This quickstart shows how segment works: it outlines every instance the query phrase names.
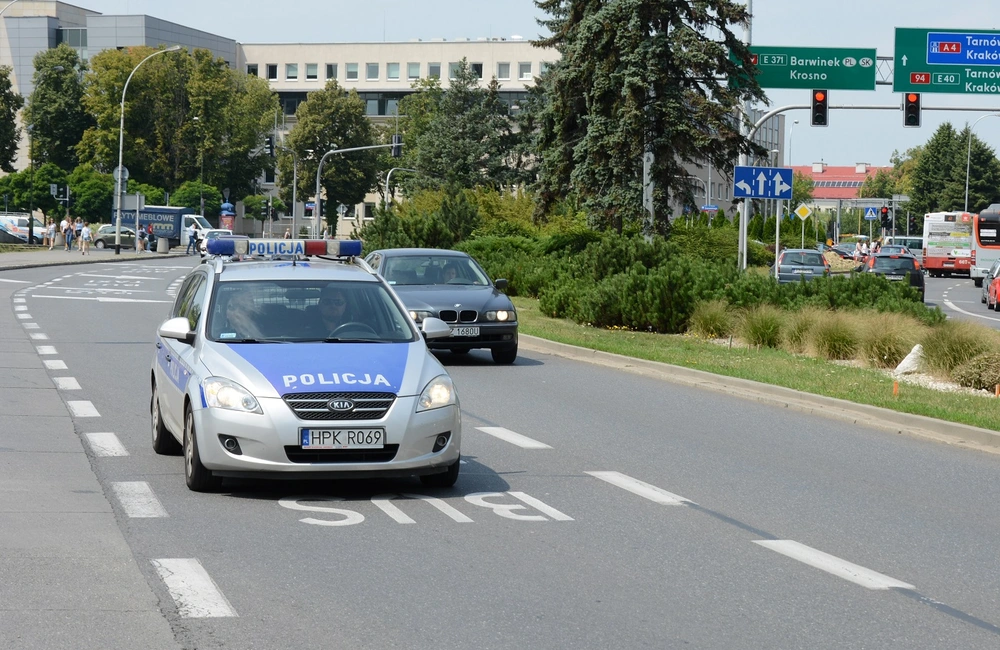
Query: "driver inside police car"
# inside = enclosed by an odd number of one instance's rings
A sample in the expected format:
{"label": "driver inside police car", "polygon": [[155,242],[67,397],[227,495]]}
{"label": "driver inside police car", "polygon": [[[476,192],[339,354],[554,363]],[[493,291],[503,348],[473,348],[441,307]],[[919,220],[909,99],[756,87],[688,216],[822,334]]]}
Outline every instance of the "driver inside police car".
{"label": "driver inside police car", "polygon": [[331,333],[339,327],[351,320],[348,316],[347,300],[344,291],[334,285],[328,285],[322,289],[318,305],[319,321],[317,328],[327,334]]}

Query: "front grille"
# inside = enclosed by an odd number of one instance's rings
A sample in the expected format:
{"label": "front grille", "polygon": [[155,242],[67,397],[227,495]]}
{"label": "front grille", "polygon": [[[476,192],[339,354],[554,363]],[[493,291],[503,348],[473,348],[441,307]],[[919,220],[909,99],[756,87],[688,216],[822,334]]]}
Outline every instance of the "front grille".
{"label": "front grille", "polygon": [[467,323],[475,322],[478,317],[478,312],[474,310],[462,310],[460,313],[460,322]]}
{"label": "front grille", "polygon": [[458,314],[456,310],[440,310],[439,315],[440,319],[444,321],[449,323],[453,323],[457,322],[458,318]]}
{"label": "front grille", "polygon": [[393,460],[398,450],[399,444],[388,444],[382,449],[352,450],[304,450],[298,446],[288,445],[284,447],[288,460],[294,463],[370,463],[389,462]]}
{"label": "front grille", "polygon": [[[345,392],[323,392],[321,393],[309,393],[287,394],[282,397],[285,402],[300,419],[313,421],[318,420],[373,420],[382,419],[397,397],[393,393]],[[349,412],[336,412],[329,409],[327,405],[331,399],[348,399],[355,403],[355,408]]]}
{"label": "front grille", "polygon": [[476,310],[463,310],[460,312],[452,309],[447,310],[441,310],[439,313],[439,318],[448,323],[455,323],[459,322],[464,323],[472,323],[477,321],[479,315]]}

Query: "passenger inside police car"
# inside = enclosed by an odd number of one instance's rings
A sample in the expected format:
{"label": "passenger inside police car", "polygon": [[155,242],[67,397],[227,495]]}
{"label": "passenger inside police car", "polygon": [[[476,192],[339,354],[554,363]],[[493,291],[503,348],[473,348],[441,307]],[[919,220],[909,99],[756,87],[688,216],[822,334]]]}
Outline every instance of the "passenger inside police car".
{"label": "passenger inside police car", "polygon": [[219,335],[219,339],[259,339],[263,337],[259,322],[261,310],[257,305],[251,293],[232,291],[224,307],[224,319],[222,329]]}

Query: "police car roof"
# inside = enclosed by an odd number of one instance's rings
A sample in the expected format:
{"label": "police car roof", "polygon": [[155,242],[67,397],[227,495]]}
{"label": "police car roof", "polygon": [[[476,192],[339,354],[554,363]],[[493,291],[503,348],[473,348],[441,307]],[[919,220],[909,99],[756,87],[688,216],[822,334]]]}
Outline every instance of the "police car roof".
{"label": "police car roof", "polygon": [[219,281],[306,280],[338,280],[379,282],[378,278],[370,273],[361,266],[344,262],[310,259],[293,261],[289,260],[250,260],[224,264],[223,271],[218,277]]}

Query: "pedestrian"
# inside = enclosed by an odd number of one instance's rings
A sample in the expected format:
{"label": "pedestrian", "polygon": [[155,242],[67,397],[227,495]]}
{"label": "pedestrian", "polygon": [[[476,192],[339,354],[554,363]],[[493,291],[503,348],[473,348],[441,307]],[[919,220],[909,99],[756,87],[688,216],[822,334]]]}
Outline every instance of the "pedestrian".
{"label": "pedestrian", "polygon": [[291,239],[292,237],[290,230],[290,228],[286,228],[286,230],[284,234],[284,239]]}
{"label": "pedestrian", "polygon": [[81,255],[89,254],[89,249],[92,238],[92,234],[88,223],[84,221],[82,225],[80,240]]}
{"label": "pedestrian", "polygon": [[82,218],[77,217],[73,226],[74,233],[74,237],[77,242],[77,248],[80,249],[80,238],[82,230],[83,225]]}
{"label": "pedestrian", "polygon": [[862,257],[867,257],[869,253],[869,250],[867,242],[863,241],[861,243],[861,253]]}
{"label": "pedestrian", "polygon": [[64,246],[65,251],[69,251],[71,246],[74,233],[72,221],[67,217],[61,221],[61,230],[64,237]]}
{"label": "pedestrian", "polygon": [[186,253],[188,255],[198,251],[197,240],[197,230],[193,222],[187,227],[188,241]]}

